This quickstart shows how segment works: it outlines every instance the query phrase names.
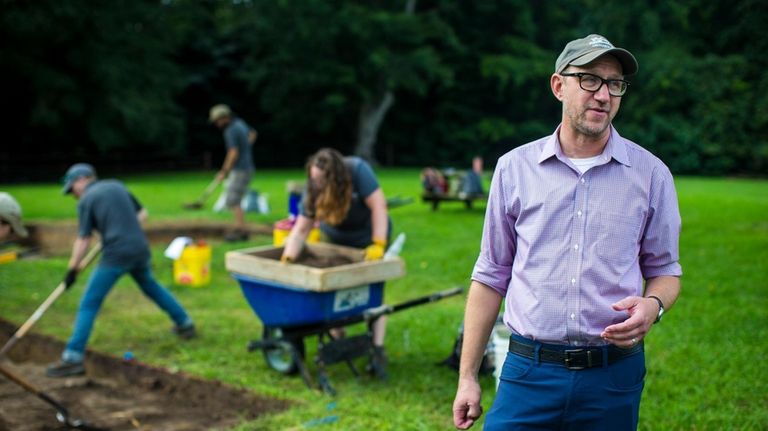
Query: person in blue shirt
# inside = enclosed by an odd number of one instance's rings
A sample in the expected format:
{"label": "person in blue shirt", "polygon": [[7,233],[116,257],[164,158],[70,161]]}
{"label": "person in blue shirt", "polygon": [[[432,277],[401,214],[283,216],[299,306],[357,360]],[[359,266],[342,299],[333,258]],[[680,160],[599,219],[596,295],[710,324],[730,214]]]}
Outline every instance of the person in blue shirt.
{"label": "person in blue shirt", "polygon": [[144,294],[166,312],[174,323],[172,331],[182,339],[193,338],[196,334],[194,323],[187,313],[170,292],[160,285],[155,279],[150,268],[150,252],[147,240],[140,223],[146,219],[148,213],[122,183],[116,180],[97,180],[95,169],[90,164],[78,163],[69,168],[65,176],[63,194],[72,194],[78,201],[78,235],[75,241],[64,281],[68,289],[75,281],[78,274],[77,268],[88,250],[94,230],[100,234],[102,246],[102,257],[100,263],[92,273],[78,309],[73,332],[62,354],[60,362],[47,368],[46,373],[48,377],[66,377],[85,373],[84,361],[86,345],[98,313],[105,298],[120,277],[127,273],[133,278]]}

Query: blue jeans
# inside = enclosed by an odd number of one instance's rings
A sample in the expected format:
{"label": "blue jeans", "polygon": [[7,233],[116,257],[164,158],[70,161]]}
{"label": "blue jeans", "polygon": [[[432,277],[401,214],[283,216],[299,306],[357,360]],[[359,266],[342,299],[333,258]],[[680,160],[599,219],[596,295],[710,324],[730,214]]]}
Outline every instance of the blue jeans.
{"label": "blue jeans", "polygon": [[164,288],[155,280],[147,263],[143,263],[127,267],[117,266],[99,265],[94,271],[91,276],[77,312],[73,333],[62,355],[62,359],[67,362],[82,362],[86,345],[92,330],[95,319],[105,298],[119,278],[126,273],[129,273],[139,286],[145,295],[155,302],[158,306],[166,312],[177,326],[188,326],[193,322],[186,312],[169,291]]}
{"label": "blue jeans", "polygon": [[508,352],[502,371],[496,397],[485,419],[484,430],[594,430],[598,431],[637,430],[640,400],[644,384],[645,368],[644,352],[640,352],[609,365],[581,370],[570,370],[561,365],[543,362]]}

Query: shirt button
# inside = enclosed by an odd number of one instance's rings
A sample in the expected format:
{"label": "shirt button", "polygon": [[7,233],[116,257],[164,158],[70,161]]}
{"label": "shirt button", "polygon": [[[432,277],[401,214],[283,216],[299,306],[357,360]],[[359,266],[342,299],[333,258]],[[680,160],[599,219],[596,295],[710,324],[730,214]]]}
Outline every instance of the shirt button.
{"label": "shirt button", "polygon": [[579,210],[578,209],[577,214],[580,218],[582,216],[582,212],[583,211]]}
{"label": "shirt button", "polygon": [[574,250],[578,250],[579,247],[578,244],[575,244],[574,246]]}
{"label": "shirt button", "polygon": [[575,318],[575,314],[573,313],[572,312],[570,316],[571,320],[574,320]]}
{"label": "shirt button", "polygon": [[574,340],[573,345],[578,346],[580,345],[580,342],[579,341],[575,341]]}
{"label": "shirt button", "polygon": [[575,285],[576,281],[576,279],[574,278],[571,279],[571,284],[574,285]]}
{"label": "shirt button", "polygon": [[582,184],[586,184],[584,183],[586,182],[584,178],[581,178],[580,180]]}

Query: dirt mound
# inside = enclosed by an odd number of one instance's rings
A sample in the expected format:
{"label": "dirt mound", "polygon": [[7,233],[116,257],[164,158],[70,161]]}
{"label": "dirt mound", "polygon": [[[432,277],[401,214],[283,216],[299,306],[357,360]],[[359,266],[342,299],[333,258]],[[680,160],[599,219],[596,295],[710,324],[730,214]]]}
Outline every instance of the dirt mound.
{"label": "dirt mound", "polygon": [[[227,232],[233,229],[233,225],[229,223],[199,220],[178,220],[174,221],[161,221],[149,222],[143,227],[148,240],[152,245],[166,245],[175,238],[181,236],[188,236],[196,239],[215,240],[221,240]],[[29,231],[29,237],[18,242],[22,245],[35,248],[45,255],[60,255],[69,253],[77,234],[77,225],[75,221],[65,219],[65,221],[29,223],[27,227]],[[252,235],[272,236],[272,226],[261,224],[249,223],[248,229]]]}
{"label": "dirt mound", "polygon": [[[67,407],[71,418],[82,419],[92,425],[116,431],[125,430],[159,430],[184,431],[222,429],[235,425],[241,421],[287,408],[288,401],[265,398],[244,390],[231,387],[217,381],[208,381],[182,373],[173,373],[161,368],[116,358],[111,356],[89,351],[86,360],[87,375],[62,379],[52,379],[45,376],[45,365],[55,361],[63,348],[63,343],[52,338],[35,334],[27,334],[11,351],[8,359],[2,364]],[[63,430],[68,429],[57,421],[55,409],[9,380],[0,377],[0,431]],[[0,318],[0,343],[4,343],[18,328]]]}

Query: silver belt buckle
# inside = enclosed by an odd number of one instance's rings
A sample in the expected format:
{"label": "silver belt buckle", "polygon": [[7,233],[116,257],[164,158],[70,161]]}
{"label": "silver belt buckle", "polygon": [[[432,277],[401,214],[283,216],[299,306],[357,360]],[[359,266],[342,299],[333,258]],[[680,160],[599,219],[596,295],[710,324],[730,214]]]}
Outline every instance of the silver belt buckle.
{"label": "silver belt buckle", "polygon": [[[591,350],[581,349],[574,349],[570,350],[564,350],[565,356],[564,362],[566,368],[570,370],[582,370],[593,366],[592,355],[593,352]],[[572,355],[582,354],[586,352],[586,364],[576,365],[572,363],[578,358]]]}

